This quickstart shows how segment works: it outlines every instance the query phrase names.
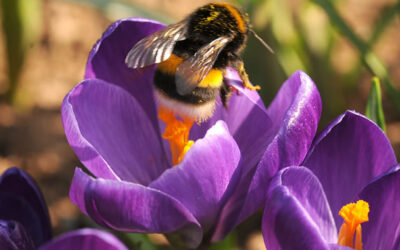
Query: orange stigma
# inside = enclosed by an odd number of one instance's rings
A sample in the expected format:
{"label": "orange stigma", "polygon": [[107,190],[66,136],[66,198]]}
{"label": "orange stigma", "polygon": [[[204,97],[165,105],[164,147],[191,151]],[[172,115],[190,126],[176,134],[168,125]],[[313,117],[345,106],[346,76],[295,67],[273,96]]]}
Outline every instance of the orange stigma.
{"label": "orange stigma", "polygon": [[172,155],[172,162],[173,166],[179,164],[182,160],[184,156],[194,143],[192,140],[189,140],[189,134],[190,130],[193,125],[195,120],[193,118],[183,117],[182,116],[182,120],[177,119],[174,113],[166,108],[160,107],[159,110],[158,118],[163,121],[166,125],[165,130],[161,137],[169,141]]}
{"label": "orange stigma", "polygon": [[[361,224],[368,221],[369,205],[368,203],[360,199],[357,203],[351,203],[344,206],[340,209],[339,215],[343,217],[344,222],[340,229],[338,239],[338,244],[340,245],[347,246],[353,248],[357,250],[362,250]],[[356,234],[355,241],[354,238],[354,234]]]}

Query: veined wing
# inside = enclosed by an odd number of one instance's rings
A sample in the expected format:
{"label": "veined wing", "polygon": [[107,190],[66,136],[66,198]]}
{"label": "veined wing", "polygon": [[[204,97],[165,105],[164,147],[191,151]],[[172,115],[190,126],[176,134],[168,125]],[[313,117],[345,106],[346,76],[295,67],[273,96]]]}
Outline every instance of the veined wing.
{"label": "veined wing", "polygon": [[195,88],[196,88],[209,72],[213,66],[218,57],[220,53],[224,48],[233,38],[226,36],[217,38],[210,43],[200,48],[195,54],[184,61],[178,67],[176,73],[175,79],[177,88],[177,92],[181,95],[185,95],[191,92]]}
{"label": "veined wing", "polygon": [[146,37],[141,40],[130,50],[125,59],[126,65],[131,68],[141,68],[152,64],[159,63],[168,59],[172,53],[175,43],[186,38],[186,19],[180,22],[169,26],[164,29],[154,33]]}

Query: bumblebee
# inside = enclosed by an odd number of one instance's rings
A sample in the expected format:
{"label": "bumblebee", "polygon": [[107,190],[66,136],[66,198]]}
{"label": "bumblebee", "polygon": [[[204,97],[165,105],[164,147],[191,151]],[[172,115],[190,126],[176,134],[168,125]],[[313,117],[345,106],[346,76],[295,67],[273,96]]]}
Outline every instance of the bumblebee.
{"label": "bumblebee", "polygon": [[158,64],[154,76],[155,94],[160,106],[172,111],[176,114],[199,121],[207,120],[212,115],[215,108],[216,99],[220,96],[222,103],[226,107],[231,90],[224,78],[226,67],[232,67],[238,72],[244,87],[255,90],[260,87],[251,85],[242,60],[240,54],[244,48],[249,32],[252,32],[248,17],[240,12],[237,8],[225,3],[211,3],[197,9],[185,19],[169,26],[140,40],[128,53],[125,60],[128,67],[133,68],[141,68],[154,64]]}

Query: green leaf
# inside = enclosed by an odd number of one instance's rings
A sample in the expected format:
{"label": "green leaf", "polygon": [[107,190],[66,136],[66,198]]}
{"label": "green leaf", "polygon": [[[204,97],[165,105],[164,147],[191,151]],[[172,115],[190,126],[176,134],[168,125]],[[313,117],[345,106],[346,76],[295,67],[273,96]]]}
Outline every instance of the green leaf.
{"label": "green leaf", "polygon": [[127,245],[129,249],[140,250],[156,250],[159,248],[157,247],[151,243],[147,235],[145,234],[128,233],[116,231],[113,232]]}
{"label": "green leaf", "polygon": [[228,235],[223,241],[216,243],[211,246],[210,250],[229,250],[237,248],[237,235],[236,231],[234,231]]}
{"label": "green leaf", "polygon": [[41,29],[41,0],[0,0],[1,13],[4,37],[5,38],[8,69],[9,87],[6,96],[9,102],[13,102],[19,76],[25,58],[26,50],[38,39]]}
{"label": "green leaf", "polygon": [[366,108],[366,113],[365,111],[366,116],[372,120],[385,132],[386,132],[386,127],[385,123],[383,110],[382,105],[380,82],[378,78],[376,77],[375,77],[372,79],[372,83]]}

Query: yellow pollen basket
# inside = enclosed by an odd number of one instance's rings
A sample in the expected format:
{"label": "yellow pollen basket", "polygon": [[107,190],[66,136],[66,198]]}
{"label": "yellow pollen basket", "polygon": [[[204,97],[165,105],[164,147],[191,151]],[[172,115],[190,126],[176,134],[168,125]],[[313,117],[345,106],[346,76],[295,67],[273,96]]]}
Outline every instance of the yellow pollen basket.
{"label": "yellow pollen basket", "polygon": [[223,80],[223,74],[221,70],[215,69],[211,69],[204,79],[199,83],[198,87],[208,88],[207,87],[213,88],[217,88],[221,87]]}
{"label": "yellow pollen basket", "polygon": [[173,112],[162,107],[160,107],[159,110],[158,118],[163,121],[166,125],[165,130],[161,137],[169,141],[172,155],[172,162],[173,166],[179,164],[182,160],[184,156],[194,143],[192,140],[189,140],[189,134],[190,130],[193,125],[195,120],[191,118],[183,117],[183,120],[178,120]]}
{"label": "yellow pollen basket", "polygon": [[[353,248],[357,250],[362,250],[361,223],[368,221],[369,205],[368,203],[360,199],[357,203],[351,203],[343,206],[339,212],[339,215],[343,217],[344,222],[340,229],[338,239],[338,244],[340,245],[347,246]],[[356,237],[354,241],[354,234],[356,234]]]}

